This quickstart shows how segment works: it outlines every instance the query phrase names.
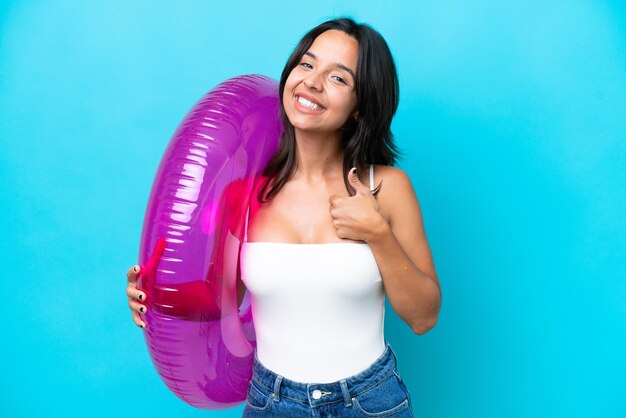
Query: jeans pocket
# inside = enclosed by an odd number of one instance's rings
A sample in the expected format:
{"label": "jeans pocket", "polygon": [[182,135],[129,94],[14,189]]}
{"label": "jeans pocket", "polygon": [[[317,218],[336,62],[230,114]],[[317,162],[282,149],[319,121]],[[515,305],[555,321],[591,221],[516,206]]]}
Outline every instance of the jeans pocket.
{"label": "jeans pocket", "polygon": [[396,368],[395,370],[394,368],[393,373],[398,381],[399,385],[402,387],[405,392],[410,406],[411,402],[411,399],[410,394],[407,387],[400,376]]}
{"label": "jeans pocket", "polygon": [[357,395],[353,400],[355,409],[361,416],[368,417],[398,417],[402,416],[411,417],[412,415],[407,394],[401,383],[397,378],[395,373],[390,372],[385,379],[375,386]]}
{"label": "jeans pocket", "polygon": [[270,409],[272,405],[272,394],[263,387],[259,387],[251,381],[249,385],[246,402],[247,402],[247,407],[254,411],[260,412],[264,412]]}

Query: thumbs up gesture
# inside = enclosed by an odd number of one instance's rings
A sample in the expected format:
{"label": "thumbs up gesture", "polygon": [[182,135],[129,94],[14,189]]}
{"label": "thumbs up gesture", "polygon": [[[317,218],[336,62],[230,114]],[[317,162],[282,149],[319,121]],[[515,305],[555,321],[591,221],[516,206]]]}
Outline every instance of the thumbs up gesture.
{"label": "thumbs up gesture", "polygon": [[356,173],[356,168],[353,167],[348,174],[349,184],[355,189],[356,193],[354,196],[348,197],[333,195],[329,197],[330,207],[330,213],[337,235],[341,238],[368,242],[385,229],[388,225],[381,213],[380,208],[375,198],[371,193],[368,187],[361,182]]}

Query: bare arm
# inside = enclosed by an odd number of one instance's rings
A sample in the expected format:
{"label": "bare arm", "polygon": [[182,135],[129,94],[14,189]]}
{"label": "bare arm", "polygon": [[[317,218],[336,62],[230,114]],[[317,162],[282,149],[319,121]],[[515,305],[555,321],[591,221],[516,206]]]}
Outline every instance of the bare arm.
{"label": "bare arm", "polygon": [[436,325],[441,303],[441,292],[430,249],[426,239],[420,207],[416,196],[408,177],[402,170],[393,167],[377,166],[378,177],[383,182],[377,201],[366,187],[352,171],[349,175],[350,184],[355,188],[356,194],[350,197],[330,196],[330,211],[338,237],[366,241],[372,250],[381,274],[386,293],[394,310],[411,328],[416,334],[423,334]]}
{"label": "bare arm", "polygon": [[423,334],[434,327],[437,321],[442,301],[441,290],[429,245],[426,236],[420,206],[408,176],[399,169],[386,166],[383,170],[384,184],[380,191],[378,198],[383,211],[388,216],[388,221],[382,216],[371,234],[366,240],[373,252],[383,279],[386,293],[394,310],[416,333]]}

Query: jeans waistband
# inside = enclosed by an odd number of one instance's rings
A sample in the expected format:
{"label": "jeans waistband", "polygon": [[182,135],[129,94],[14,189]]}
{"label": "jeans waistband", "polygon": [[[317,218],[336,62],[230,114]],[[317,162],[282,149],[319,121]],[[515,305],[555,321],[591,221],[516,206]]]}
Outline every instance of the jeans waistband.
{"label": "jeans waistband", "polygon": [[255,352],[253,377],[252,381],[268,390],[275,401],[279,401],[281,397],[313,406],[343,401],[347,407],[352,404],[352,398],[377,385],[388,377],[396,367],[397,361],[395,353],[389,344],[385,341],[385,349],[382,355],[377,359],[365,370],[355,375],[330,383],[306,383],[294,381],[275,373],[268,369],[259,361]]}

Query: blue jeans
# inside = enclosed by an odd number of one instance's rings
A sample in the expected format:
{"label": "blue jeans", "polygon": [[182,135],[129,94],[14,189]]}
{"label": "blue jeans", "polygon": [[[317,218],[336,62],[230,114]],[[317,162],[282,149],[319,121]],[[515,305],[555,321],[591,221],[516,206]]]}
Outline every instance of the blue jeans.
{"label": "blue jeans", "polygon": [[243,412],[243,417],[287,417],[291,418],[306,417],[413,417],[410,396],[397,371],[397,358],[390,345],[386,343],[385,352],[363,372],[332,383],[302,383],[287,379],[265,368],[259,361],[255,353],[253,375],[249,385],[246,406]]}

